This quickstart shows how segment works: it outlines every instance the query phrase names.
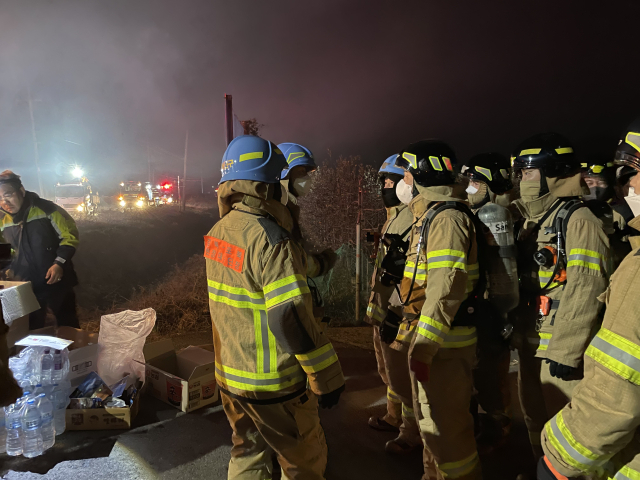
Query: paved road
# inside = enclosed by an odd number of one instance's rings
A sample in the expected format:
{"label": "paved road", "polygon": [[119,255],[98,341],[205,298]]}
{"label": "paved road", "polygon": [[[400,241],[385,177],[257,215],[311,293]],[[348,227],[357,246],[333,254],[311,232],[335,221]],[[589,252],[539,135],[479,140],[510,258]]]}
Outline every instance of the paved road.
{"label": "paved road", "polygon": [[[145,397],[133,429],[125,432],[67,432],[59,438],[56,446],[41,457],[33,459],[0,457],[0,476],[9,470],[32,473],[8,473],[2,480],[61,479],[87,480],[142,479],[225,479],[229,457],[231,431],[220,405],[185,414],[150,397]],[[365,423],[371,414],[384,412],[385,390],[377,376],[373,351],[338,345],[338,350],[347,378],[347,389],[338,408],[320,413],[329,445],[329,461],[326,476],[330,480],[404,480],[419,479],[421,475],[421,455],[400,459],[385,455],[383,445],[394,435],[373,431]],[[482,459],[486,480],[514,479],[527,463],[529,452],[526,432],[518,414],[513,430],[512,440],[500,451]]]}

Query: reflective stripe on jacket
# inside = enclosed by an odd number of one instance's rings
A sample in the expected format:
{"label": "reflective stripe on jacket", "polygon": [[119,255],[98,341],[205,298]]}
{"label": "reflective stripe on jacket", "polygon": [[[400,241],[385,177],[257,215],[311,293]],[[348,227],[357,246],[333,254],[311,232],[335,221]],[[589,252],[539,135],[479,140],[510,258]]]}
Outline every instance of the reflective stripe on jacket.
{"label": "reflective stripe on jacket", "polygon": [[[552,281],[554,267],[542,267],[533,261],[533,253],[547,246],[556,248],[556,234],[548,230],[554,226],[553,221],[562,204],[558,205],[537,230],[537,234],[527,235],[528,231],[558,199],[548,194],[535,201],[547,206],[532,216],[519,199],[516,204],[526,218],[517,242],[519,254],[519,271],[521,275],[521,286],[526,294],[521,296],[521,301],[535,303],[535,298],[541,295],[548,297],[554,302],[550,313],[539,321],[540,345],[535,356],[577,368],[582,362],[582,357],[597,327],[601,305],[597,298],[606,288],[611,271],[610,262],[609,240],[603,229],[602,222],[586,207],[580,208],[572,214],[568,223],[565,243],[566,257],[566,283]],[[528,329],[533,330],[538,319],[538,311],[533,308],[529,310],[529,317],[517,319],[529,325]]]}
{"label": "reflective stripe on jacket", "polygon": [[15,279],[31,282],[36,294],[48,289],[46,277],[47,271],[56,263],[63,267],[64,273],[61,282],[55,286],[56,290],[77,285],[77,278],[71,261],[79,244],[79,234],[75,222],[63,208],[50,201],[40,198],[36,193],[28,192],[24,200],[27,204],[24,221],[14,223],[14,218],[9,214],[5,214],[0,221],[0,240],[10,243],[14,251],[14,258],[10,268]]}
{"label": "reflective stripe on jacket", "polygon": [[[220,387],[234,396],[258,402],[280,402],[310,387],[318,395],[333,391],[344,384],[341,367],[333,347],[313,317],[312,300],[306,280],[307,265],[304,251],[300,245],[288,237],[288,231],[280,225],[291,225],[287,210],[246,194],[242,202],[234,203],[233,208],[214,226],[205,239],[205,252],[216,361],[216,376]],[[234,189],[254,194],[251,189],[252,182],[234,182]]]}
{"label": "reflective stripe on jacket", "polygon": [[[477,343],[477,335],[475,326],[453,326],[455,317],[462,303],[474,289],[479,277],[478,253],[475,229],[472,221],[467,214],[453,209],[442,210],[433,218],[428,235],[419,252],[412,250],[413,261],[426,267],[426,276],[423,289],[425,297],[415,329],[410,356],[424,363],[430,363],[439,348],[461,348]],[[423,202],[412,203],[416,218],[420,218],[435,201],[462,201],[464,193],[460,192],[460,186],[454,186],[419,188]],[[412,243],[417,251],[417,231],[413,236]]]}
{"label": "reflective stripe on jacket", "polygon": [[[601,299],[606,301],[607,308],[602,327],[587,348],[584,361],[584,378],[575,389],[571,403],[548,422],[542,436],[543,447],[548,458],[559,472],[570,477],[591,473],[601,478],[628,479],[640,479],[640,437],[637,430],[640,425],[640,323],[638,315],[640,307],[640,249],[635,249],[622,263],[612,278],[610,287]],[[640,219],[635,218],[636,228],[640,227]]]}
{"label": "reflective stripe on jacket", "polygon": [[[390,307],[389,301],[394,291],[394,286],[389,287],[382,285],[380,281],[381,269],[381,263],[387,253],[387,247],[380,242],[371,281],[371,293],[367,310],[365,321],[373,325],[380,325],[386,317],[387,311],[391,308],[397,315],[402,316],[402,312],[400,308]],[[381,232],[382,235],[389,234],[403,234],[411,225],[413,217],[409,208],[403,204],[401,205],[387,209],[387,220],[383,226]],[[409,233],[407,233],[405,238],[409,238]]]}

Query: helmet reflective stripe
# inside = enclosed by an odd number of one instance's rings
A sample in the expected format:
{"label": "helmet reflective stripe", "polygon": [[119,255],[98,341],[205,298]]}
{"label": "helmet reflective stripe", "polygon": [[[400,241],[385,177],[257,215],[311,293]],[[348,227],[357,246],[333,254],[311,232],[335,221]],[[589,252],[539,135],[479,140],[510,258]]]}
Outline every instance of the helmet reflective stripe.
{"label": "helmet reflective stripe", "polygon": [[249,160],[258,159],[265,157],[263,152],[253,152],[251,153],[241,154],[239,158],[240,163],[241,162]]}
{"label": "helmet reflective stripe", "polygon": [[406,152],[403,153],[403,158],[409,162],[410,166],[414,168],[415,169],[417,169],[417,164],[416,155]]}
{"label": "helmet reflective stripe", "polygon": [[505,169],[501,169],[500,172],[502,176],[506,179],[510,178],[509,177],[509,174],[507,170]]}
{"label": "helmet reflective stripe", "polygon": [[573,153],[573,149],[570,147],[562,147],[564,148],[559,148],[555,149],[558,154],[560,154]]}
{"label": "helmet reflective stripe", "polygon": [[451,161],[448,157],[443,157],[443,160],[448,171],[453,171],[453,167]]}
{"label": "helmet reflective stripe", "polygon": [[429,159],[435,171],[442,171],[443,169],[441,164],[440,163],[439,158],[434,156],[430,156]]}
{"label": "helmet reflective stripe", "polygon": [[475,169],[477,172],[483,175],[491,181],[492,179],[493,181],[492,175],[490,170],[483,167],[477,166],[476,165]]}
{"label": "helmet reflective stripe", "polygon": [[640,152],[640,133],[630,132],[626,135],[626,137],[625,142],[633,147],[639,152]]}
{"label": "helmet reflective stripe", "polygon": [[287,158],[287,163],[290,164],[291,164],[292,161],[298,158],[304,157],[305,153],[303,152],[293,152],[289,154]]}
{"label": "helmet reflective stripe", "polygon": [[538,148],[532,148],[534,149],[530,149],[522,150],[519,155],[519,156],[530,155],[535,155],[540,153],[542,149]]}

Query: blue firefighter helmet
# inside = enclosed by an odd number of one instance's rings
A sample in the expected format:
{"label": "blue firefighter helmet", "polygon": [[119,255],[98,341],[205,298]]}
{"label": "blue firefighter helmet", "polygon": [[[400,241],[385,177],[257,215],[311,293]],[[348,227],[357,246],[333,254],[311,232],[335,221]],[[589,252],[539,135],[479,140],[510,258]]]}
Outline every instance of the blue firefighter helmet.
{"label": "blue firefighter helmet", "polygon": [[256,136],[244,135],[236,138],[229,144],[223,156],[221,167],[222,177],[220,183],[235,180],[248,180],[267,183],[279,183],[281,170],[286,166],[286,161],[281,151],[276,145],[269,141]]}
{"label": "blue firefighter helmet", "polygon": [[379,170],[379,176],[391,174],[395,175],[404,176],[404,170],[396,165],[396,160],[399,154],[394,154],[386,159]]}
{"label": "blue firefighter helmet", "polygon": [[287,166],[283,169],[281,177],[282,179],[286,179],[291,169],[297,166],[302,166],[306,167],[308,171],[314,171],[317,167],[312,152],[302,145],[294,143],[282,143],[277,146],[283,153],[287,163]]}

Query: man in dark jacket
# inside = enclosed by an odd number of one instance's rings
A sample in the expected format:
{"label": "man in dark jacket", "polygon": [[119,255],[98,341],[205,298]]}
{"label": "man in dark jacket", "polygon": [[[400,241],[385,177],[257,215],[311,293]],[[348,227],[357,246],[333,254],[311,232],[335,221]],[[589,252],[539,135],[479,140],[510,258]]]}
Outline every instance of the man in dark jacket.
{"label": "man in dark jacket", "polygon": [[10,243],[14,251],[13,261],[10,268],[10,280],[30,281],[41,308],[30,315],[30,329],[43,328],[48,308],[56,318],[58,326],[68,326],[80,328],[76,310],[76,301],[73,289],[78,282],[71,260],[79,243],[79,235],[75,222],[66,211],[52,202],[41,198],[35,193],[25,191],[19,176],[10,171],[0,173],[0,207],[5,215],[0,221],[0,241]]}

